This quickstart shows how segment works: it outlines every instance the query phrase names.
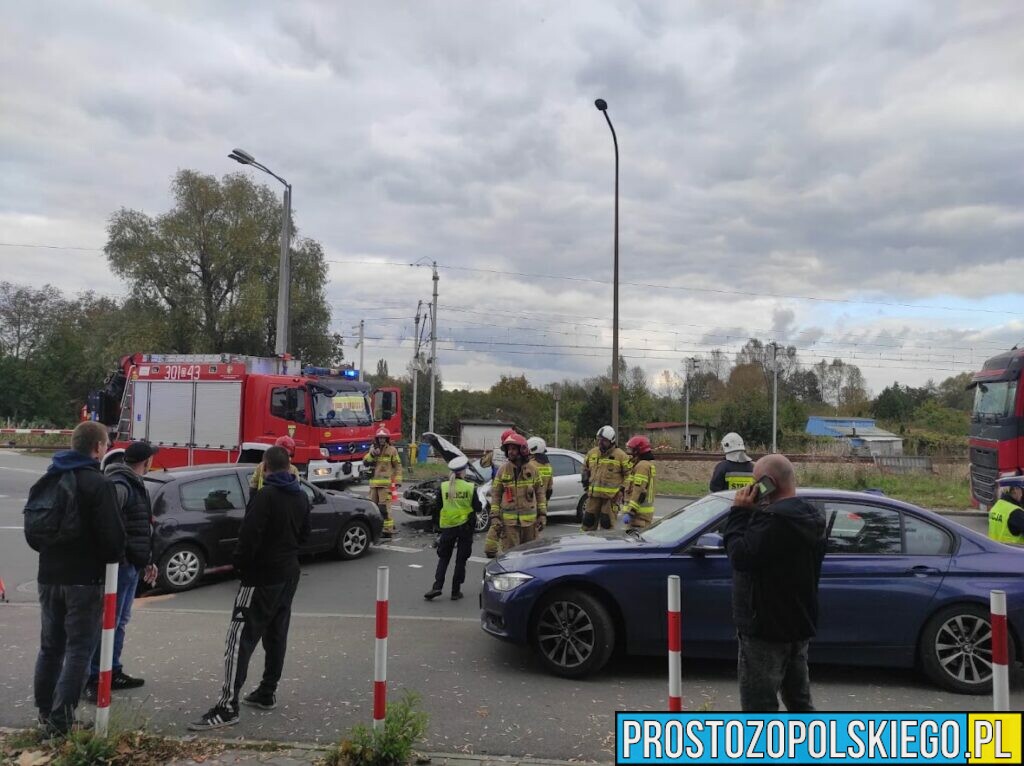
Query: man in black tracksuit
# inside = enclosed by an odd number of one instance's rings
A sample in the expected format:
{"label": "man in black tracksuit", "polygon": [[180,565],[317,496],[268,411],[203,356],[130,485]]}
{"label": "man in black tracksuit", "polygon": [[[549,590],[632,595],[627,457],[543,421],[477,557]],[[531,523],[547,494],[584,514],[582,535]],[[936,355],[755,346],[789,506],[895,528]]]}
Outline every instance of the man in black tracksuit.
{"label": "man in black tracksuit", "polygon": [[276,707],[276,689],[283,670],[292,603],[300,575],[298,552],[310,533],[310,503],[296,476],[291,473],[288,452],[280,446],[266,450],[264,460],[265,482],[249,506],[239,531],[239,540],[233,561],[241,577],[241,585],[235,601],[225,646],[225,678],[220,699],[201,719],[188,725],[194,731],[222,728],[238,723],[239,693],[245,681],[252,652],[262,638],[265,655],[265,668],[261,684],[241,701],[266,710]]}
{"label": "man in black tracksuit", "polygon": [[[796,482],[792,464],[784,456],[775,454],[759,459],[754,468],[755,483],[738,491],[724,531],[725,546],[733,569],[733,615],[739,642],[738,671],[742,711],[747,712],[777,712],[779,692],[788,712],[813,711],[807,662],[808,642],[815,635],[818,612],[818,585],[826,541],[824,516],[812,505],[796,497]],[[766,497],[759,497],[768,479],[777,487]]]}

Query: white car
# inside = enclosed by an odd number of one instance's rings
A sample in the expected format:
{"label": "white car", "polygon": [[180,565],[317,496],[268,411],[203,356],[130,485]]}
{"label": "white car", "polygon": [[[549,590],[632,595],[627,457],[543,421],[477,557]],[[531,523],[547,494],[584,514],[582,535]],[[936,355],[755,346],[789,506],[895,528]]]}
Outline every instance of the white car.
{"label": "white car", "polygon": [[[569,517],[581,522],[585,497],[581,481],[581,474],[584,456],[576,452],[557,448],[548,448],[547,452],[553,472],[552,495],[548,503],[548,514],[552,517]],[[404,492],[400,502],[404,512],[415,516],[431,516],[434,501],[442,479],[431,479],[417,483]],[[489,522],[489,496],[491,485],[491,469],[481,466],[479,460],[472,460],[466,478],[478,486],[477,490],[484,512],[477,515],[476,531],[487,529]],[[423,433],[422,440],[430,444],[437,455],[447,462],[464,454],[459,448],[435,433]]]}

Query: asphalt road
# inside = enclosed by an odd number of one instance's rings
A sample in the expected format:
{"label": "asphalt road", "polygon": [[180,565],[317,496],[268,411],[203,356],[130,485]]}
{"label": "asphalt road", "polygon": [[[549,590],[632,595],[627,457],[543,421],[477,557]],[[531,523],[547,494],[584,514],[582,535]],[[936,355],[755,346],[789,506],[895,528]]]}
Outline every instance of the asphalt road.
{"label": "asphalt road", "polygon": [[[407,689],[418,692],[431,719],[426,749],[566,759],[611,760],[614,710],[664,708],[667,664],[662,658],[618,659],[593,680],[570,681],[546,675],[529,651],[497,642],[479,630],[476,597],[484,560],[470,560],[465,600],[424,602],[436,557],[422,523],[398,513],[400,538],[355,562],[316,560],[306,563],[295,603],[288,658],[277,710],[265,713],[244,708],[242,722],[224,735],[323,742],[334,740],[356,723],[370,721],[373,668],[373,624],[376,566],[392,568],[388,675],[391,698]],[[154,729],[182,735],[185,723],[203,712],[217,693],[223,653],[223,640],[237,583],[230,575],[218,575],[189,593],[138,599],[124,654],[125,670],[148,679],[143,689],[116,695],[115,715],[131,721],[149,719]],[[35,555],[23,541],[20,512],[27,490],[48,461],[37,457],[0,450],[0,570],[12,604],[0,604],[0,696],[8,702],[0,708],[0,725],[23,726],[32,723],[31,676],[38,639],[39,612],[35,604]],[[937,690],[912,672],[815,666],[812,670],[816,705],[824,710],[988,710],[990,698],[952,695]],[[721,711],[739,708],[733,662],[684,661],[684,694],[689,710],[702,705]],[[1015,710],[1024,708],[1024,690],[1017,681],[1011,702]],[[544,534],[572,533],[573,523],[554,523]],[[249,683],[254,686],[262,663],[258,649]],[[674,509],[680,501],[659,502],[659,514]]]}

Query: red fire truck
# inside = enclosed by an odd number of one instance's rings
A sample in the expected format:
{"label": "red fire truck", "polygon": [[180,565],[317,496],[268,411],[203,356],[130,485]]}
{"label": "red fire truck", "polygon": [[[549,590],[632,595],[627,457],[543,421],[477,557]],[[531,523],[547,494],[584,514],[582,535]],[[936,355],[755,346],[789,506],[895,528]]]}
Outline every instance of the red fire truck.
{"label": "red fire truck", "polygon": [[134,440],[145,440],[162,447],[154,463],[161,468],[232,462],[263,450],[281,435],[289,435],[296,441],[295,463],[313,483],[330,484],[358,479],[375,430],[383,424],[398,438],[401,433],[401,402],[398,388],[371,390],[368,384],[358,381],[358,372],[350,369],[303,368],[298,360],[225,354],[202,355],[136,354],[123,357],[118,368],[106,381],[104,388],[90,394],[89,405],[92,417],[115,429],[114,446],[122,447]]}
{"label": "red fire truck", "polygon": [[1024,351],[1014,348],[985,361],[982,369],[973,376],[971,386],[976,390],[969,431],[970,475],[972,501],[986,511],[997,498],[996,482],[1000,478],[1024,473],[1024,392],[1019,384],[1024,358]]}

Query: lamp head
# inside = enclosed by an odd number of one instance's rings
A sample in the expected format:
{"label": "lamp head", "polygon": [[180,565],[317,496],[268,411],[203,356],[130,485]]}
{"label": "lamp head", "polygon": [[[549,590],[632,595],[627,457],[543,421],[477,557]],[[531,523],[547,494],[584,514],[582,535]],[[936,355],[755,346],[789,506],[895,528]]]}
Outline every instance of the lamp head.
{"label": "lamp head", "polygon": [[602,111],[606,111],[608,107],[607,102],[603,99],[598,98],[595,102],[595,105],[598,110]]}
{"label": "lamp head", "polygon": [[228,156],[232,159],[242,164],[252,164],[255,162],[255,158],[247,152],[236,147]]}

